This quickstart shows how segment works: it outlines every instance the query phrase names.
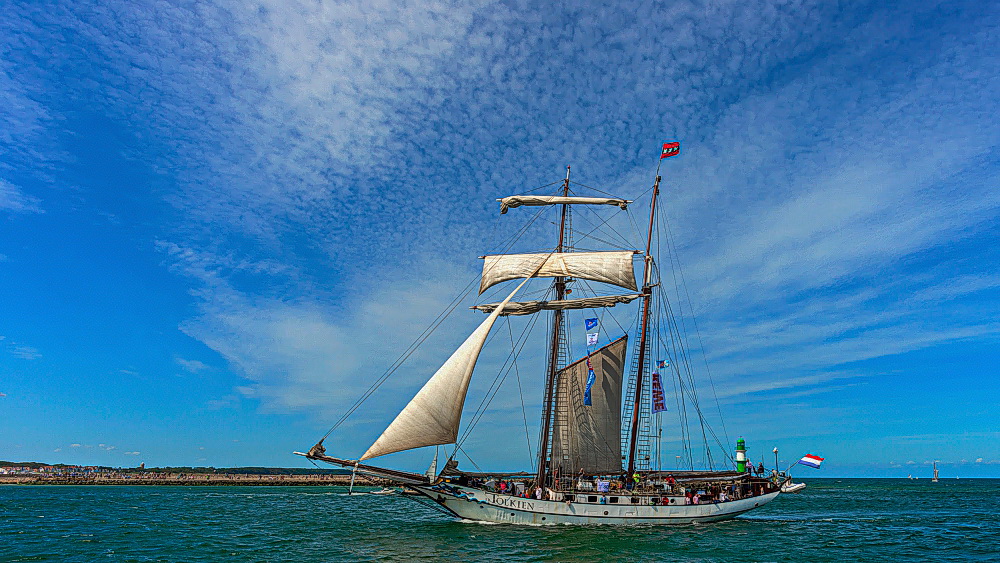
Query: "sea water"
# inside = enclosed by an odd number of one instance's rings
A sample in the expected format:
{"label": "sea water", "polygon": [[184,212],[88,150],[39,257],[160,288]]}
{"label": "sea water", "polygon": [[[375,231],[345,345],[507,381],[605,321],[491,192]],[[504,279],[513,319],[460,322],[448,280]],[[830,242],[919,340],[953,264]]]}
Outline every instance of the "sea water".
{"label": "sea water", "polygon": [[961,480],[811,479],[803,493],[788,495],[732,521],[685,526],[518,526],[457,521],[402,495],[348,494],[344,487],[39,486],[0,486],[0,561],[137,561],[441,561],[779,561],[1000,561],[1000,480]]}

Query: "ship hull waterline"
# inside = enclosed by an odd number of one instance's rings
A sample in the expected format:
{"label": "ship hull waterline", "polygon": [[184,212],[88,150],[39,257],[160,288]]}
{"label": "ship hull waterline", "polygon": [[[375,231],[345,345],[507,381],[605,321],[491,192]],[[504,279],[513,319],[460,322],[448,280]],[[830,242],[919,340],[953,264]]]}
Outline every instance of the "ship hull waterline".
{"label": "ship hull waterline", "polygon": [[464,520],[529,525],[580,524],[625,525],[676,525],[714,522],[731,519],[774,500],[781,493],[778,491],[748,498],[724,502],[693,505],[672,505],[604,504],[539,500],[503,495],[472,488],[450,485],[448,492],[437,487],[408,485],[413,489],[428,497],[455,516]]}

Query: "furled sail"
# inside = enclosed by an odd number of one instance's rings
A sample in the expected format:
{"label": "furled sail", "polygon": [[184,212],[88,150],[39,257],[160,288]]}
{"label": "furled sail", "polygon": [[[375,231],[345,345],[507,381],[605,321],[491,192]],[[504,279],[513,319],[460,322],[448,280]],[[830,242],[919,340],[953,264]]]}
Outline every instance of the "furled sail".
{"label": "furled sail", "polygon": [[627,337],[626,335],[589,355],[596,380],[591,387],[591,405],[584,405],[584,397],[588,376],[587,359],[582,359],[562,369],[557,374],[555,415],[552,436],[551,466],[567,476],[573,475],[582,469],[585,474],[616,474],[622,471],[620,438],[622,386]]}
{"label": "furled sail", "polygon": [[624,211],[632,201],[618,198],[563,196],[521,195],[506,197],[498,200],[501,204],[501,214],[505,214],[509,208],[515,208],[523,205],[528,206],[536,206],[562,204],[618,205]]}
{"label": "furled sail", "polygon": [[[501,310],[526,283],[527,278],[503,301],[500,308],[492,313],[462,344],[424,385],[370,448],[365,452],[360,461],[395,452],[426,446],[452,443],[456,441],[467,390],[477,360],[489,333]],[[538,264],[547,255],[538,255],[535,264],[535,271],[539,268]],[[527,277],[533,276],[531,271]]]}
{"label": "furled sail", "polygon": [[[542,301],[510,302],[503,308],[501,315],[523,315],[532,314],[544,310],[559,310],[612,307],[620,303],[628,303],[642,296],[642,294],[628,294],[626,295],[619,295],[603,296],[565,300]],[[469,307],[486,313],[490,313],[498,307],[500,303],[491,303]]]}
{"label": "furled sail", "polygon": [[485,256],[480,290],[480,294],[495,284],[514,279],[530,277],[538,266],[539,260],[545,260],[535,277],[571,276],[588,280],[617,285],[633,291],[637,290],[632,261],[635,251],[610,251],[603,252],[491,255]]}

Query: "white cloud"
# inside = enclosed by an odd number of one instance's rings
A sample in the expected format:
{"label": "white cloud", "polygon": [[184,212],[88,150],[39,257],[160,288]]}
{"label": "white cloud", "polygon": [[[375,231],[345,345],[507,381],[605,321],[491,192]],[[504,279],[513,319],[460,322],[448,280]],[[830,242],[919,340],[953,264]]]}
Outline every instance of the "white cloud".
{"label": "white cloud", "polygon": [[[973,237],[1000,207],[994,180],[977,163],[994,146],[997,129],[989,124],[996,102],[978,95],[999,85],[987,56],[996,40],[980,29],[964,41],[942,38],[934,58],[924,59],[883,89],[855,84],[843,69],[865,63],[873,53],[837,48],[783,81],[729,97],[723,105],[703,87],[733,80],[712,63],[717,53],[697,53],[705,37],[679,35],[669,61],[658,68],[674,81],[666,91],[650,84],[649,101],[672,100],[653,126],[658,137],[664,124],[685,142],[684,156],[668,166],[665,208],[671,219],[705,343],[723,398],[806,397],[845,386],[843,382],[872,374],[845,365],[958,340],[996,337],[1000,325],[984,312],[955,309],[956,318],[929,325],[923,312],[928,305],[968,298],[998,286],[995,275],[942,263],[916,274],[905,271],[906,259]],[[450,44],[405,80],[425,87],[428,114],[436,107],[467,112],[446,115],[469,130],[438,120],[425,127],[429,154],[445,155],[459,167],[476,160],[484,145],[462,146],[463,138],[496,143],[497,120],[508,120],[541,140],[512,137],[516,149],[491,153],[486,170],[445,179],[414,201],[409,192],[373,191],[348,179],[396,145],[390,136],[408,125],[408,89],[373,93],[372,75],[406,71],[409,58],[394,56],[422,34],[415,28],[402,28],[399,43],[347,35],[343,51],[327,49],[343,38],[323,34],[324,8],[310,4],[301,15],[273,14],[255,32],[263,48],[256,54],[275,63],[256,76],[274,89],[254,100],[263,111],[246,110],[247,92],[236,92],[229,102],[241,109],[227,136],[253,128],[266,142],[209,162],[208,167],[243,187],[248,153],[255,177],[272,179],[265,186],[228,191],[198,180],[174,203],[227,222],[238,218],[249,233],[288,228],[310,237],[338,263],[351,256],[366,260],[337,267],[339,293],[322,287],[317,272],[295,260],[256,260],[199,243],[159,243],[177,269],[200,282],[201,314],[182,328],[217,351],[252,382],[239,391],[277,410],[329,408],[350,402],[433,315],[430,308],[445,301],[458,268],[446,265],[447,275],[413,276],[418,252],[432,247],[457,257],[469,255],[485,236],[440,236],[442,222],[451,234],[486,229],[482,214],[458,212],[460,206],[490,206],[496,191],[517,188],[540,169],[574,158],[630,193],[648,182],[648,173],[618,166],[616,149],[606,97],[633,102],[622,106],[656,107],[581,68],[582,76],[560,75],[561,52],[547,68],[566,83],[579,85],[577,102],[568,104],[530,87],[538,83],[521,64],[538,44],[505,42],[519,32],[514,25],[484,39],[458,14],[448,29],[470,46],[457,52]],[[759,57],[744,71],[766,73],[793,55],[759,49],[730,53],[733,59]],[[258,295],[232,281],[248,273],[280,283],[285,295]],[[582,127],[526,125],[534,115],[552,116],[557,106]],[[814,39],[786,30],[771,46],[790,40],[802,54]],[[425,186],[432,177],[416,162],[409,181]],[[953,67],[953,61],[971,59],[985,72],[971,73]],[[758,41],[753,26],[744,21],[733,33]],[[853,46],[871,30],[864,25],[846,36]],[[546,145],[554,137],[572,148],[567,154]],[[483,73],[462,64],[469,57],[481,57]],[[935,150],[913,150],[925,138],[935,139]],[[363,358],[383,350],[377,370]],[[769,23],[784,17],[764,10],[758,18]],[[656,51],[656,43],[637,43],[635,52]],[[352,64],[369,71],[344,74],[342,64]],[[532,154],[523,170],[514,170],[514,160]],[[498,90],[512,91],[509,103],[498,102]],[[356,92],[356,100],[336,101],[342,92]],[[568,50],[578,49],[571,38],[561,38]],[[418,310],[406,311],[396,305],[411,302]],[[718,31],[710,25],[698,32],[710,36]],[[629,142],[646,141],[635,129]],[[583,115],[597,107],[599,121]]]}
{"label": "white cloud", "polygon": [[[721,118],[708,141],[687,151],[700,166],[689,168],[679,160],[680,173],[670,175],[678,186],[699,186],[665,209],[673,220],[687,279],[713,368],[729,389],[758,390],[800,386],[807,375],[819,386],[839,378],[843,365],[960,340],[998,338],[1000,330],[991,306],[980,308],[953,302],[981,296],[1000,282],[992,272],[963,258],[913,270],[911,263],[924,255],[959,244],[989,225],[1000,209],[1000,196],[994,188],[999,177],[981,162],[996,144],[997,127],[982,127],[982,121],[1000,107],[978,93],[1000,87],[996,72],[970,72],[952,67],[952,61],[980,57],[998,42],[982,32],[969,42],[945,41],[935,64],[912,69],[915,79],[892,98],[879,98],[853,85],[835,82],[842,55],[822,60],[782,88],[735,102]],[[936,139],[935,150],[915,150],[923,139]],[[927,309],[949,304],[944,314],[929,319]],[[956,71],[978,85],[970,89],[953,78]],[[757,375],[749,387],[733,378]],[[822,101],[839,103],[839,107],[819,109]],[[728,149],[731,156],[714,157]]]}
{"label": "white cloud", "polygon": [[41,357],[41,353],[37,349],[30,346],[12,344],[9,350],[10,353],[16,357],[27,360],[35,360]]}
{"label": "white cloud", "polygon": [[177,357],[175,360],[183,369],[191,373],[198,373],[207,369],[210,367],[198,360],[189,360]]}
{"label": "white cloud", "polygon": [[40,200],[32,196],[26,194],[15,186],[0,178],[0,211],[8,211],[18,213],[41,213]]}
{"label": "white cloud", "polygon": [[[0,171],[19,170],[19,166],[45,165],[55,160],[64,160],[65,155],[52,141],[47,128],[57,121],[39,93],[44,90],[43,80],[34,71],[25,71],[24,67],[16,68],[11,57],[4,57],[0,62]],[[19,212],[42,212],[38,199],[25,194],[9,183],[0,178],[0,210]],[[21,27],[23,14],[18,14],[4,21],[23,33],[5,33],[2,41],[5,48],[10,49],[9,39],[26,39],[25,32],[35,26]]]}
{"label": "white cloud", "polygon": [[[167,197],[184,218],[155,243],[173,270],[194,281],[198,314],[181,325],[184,332],[213,348],[250,381],[234,391],[262,401],[265,409],[337,411],[381,373],[469,277],[497,219],[493,197],[536,185],[571,162],[582,180],[628,195],[649,184],[648,163],[662,134],[683,139],[684,154],[666,164],[664,200],[707,351],[724,399],[807,398],[870,375],[857,362],[960,340],[997,338],[996,307],[973,302],[999,286],[990,264],[937,254],[975,238],[998,214],[997,176],[986,164],[997,144],[998,36],[986,24],[929,37],[913,26],[884,26],[886,19],[919,17],[934,7],[890,8],[843,19],[834,7],[717,2],[706,19],[703,7],[681,2],[666,12],[654,5],[589,7],[570,14],[558,9],[514,9],[490,3],[265,2],[252,5],[101,5],[86,13],[56,9],[60,26],[45,26],[16,13],[25,35],[57,53],[92,52],[99,110],[160,142],[162,158],[152,165],[178,185]],[[9,63],[2,63],[0,117],[35,136],[55,119],[43,102],[49,89],[36,75],[17,81]],[[459,315],[388,385],[409,391],[475,320]],[[0,184],[0,209],[40,205],[9,184]],[[63,33],[48,34],[47,28],[72,29],[89,48],[68,47]],[[176,358],[192,374],[207,368],[201,361]],[[237,400],[226,396],[207,405],[219,409]],[[944,304],[947,312],[929,317],[925,310]],[[0,141],[15,135],[0,128]]]}
{"label": "white cloud", "polygon": [[[206,407],[212,410],[218,410],[226,408],[232,408],[239,405],[239,397],[236,395],[227,395],[219,399],[214,399],[206,401]],[[250,390],[248,393],[252,393]]]}
{"label": "white cloud", "polygon": [[[178,262],[179,270],[205,284],[207,289],[198,292],[203,298],[201,315],[183,325],[181,330],[212,347],[253,384],[241,388],[242,394],[262,401],[268,409],[286,411],[306,408],[333,411],[345,407],[385,369],[437,314],[444,305],[441,288],[454,285],[443,281],[453,279],[458,272],[448,264],[436,263],[423,269],[434,274],[424,279],[406,278],[381,282],[373,292],[361,291],[351,297],[357,308],[337,315],[322,303],[300,300],[295,302],[253,297],[229,287],[212,272],[202,269],[207,257],[176,250],[173,255],[187,261]],[[411,367],[399,376],[408,383],[428,375],[427,370],[413,372]],[[211,402],[210,407],[219,408],[232,404],[236,397]],[[413,363],[425,362],[425,351],[413,357]],[[477,318],[462,310],[470,326]],[[439,340],[430,340],[432,346],[439,344]],[[391,301],[383,298],[393,294]]]}

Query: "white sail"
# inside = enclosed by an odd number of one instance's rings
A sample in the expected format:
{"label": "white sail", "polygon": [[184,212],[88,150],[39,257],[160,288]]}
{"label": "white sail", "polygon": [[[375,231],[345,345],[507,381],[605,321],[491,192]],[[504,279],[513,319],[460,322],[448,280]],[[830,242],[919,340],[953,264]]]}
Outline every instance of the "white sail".
{"label": "white sail", "polygon": [[[643,296],[640,294],[627,294],[563,300],[543,301],[511,302],[504,307],[501,315],[523,315],[532,314],[544,310],[562,310],[607,307],[612,307],[620,303],[628,303]],[[490,313],[498,307],[500,303],[491,303],[473,306],[470,308]]]}
{"label": "white sail", "polygon": [[[463,343],[426,383],[370,448],[365,452],[360,461],[400,451],[426,446],[452,443],[456,441],[464,402],[473,370],[491,328],[499,315],[501,307],[485,320]],[[528,280],[524,280],[501,305],[506,305]],[[537,269],[539,261],[548,255],[540,255],[535,263]]]}
{"label": "white sail", "polygon": [[429,482],[433,483],[437,476],[438,454],[438,448],[436,448],[434,456],[432,461],[425,474]]}
{"label": "white sail", "polygon": [[[495,284],[514,279],[531,277],[537,268],[536,277],[546,277],[569,276],[616,285],[633,291],[637,290],[632,261],[635,251],[611,251],[609,252],[590,252],[568,253],[491,255],[485,256],[480,290],[480,294]],[[538,268],[539,261],[545,259],[544,263]]]}
{"label": "white sail", "polygon": [[521,206],[536,206],[562,204],[617,205],[624,211],[631,201],[618,198],[561,196],[523,195],[506,197],[498,200],[501,204],[501,214],[505,214],[509,208],[515,208]]}

